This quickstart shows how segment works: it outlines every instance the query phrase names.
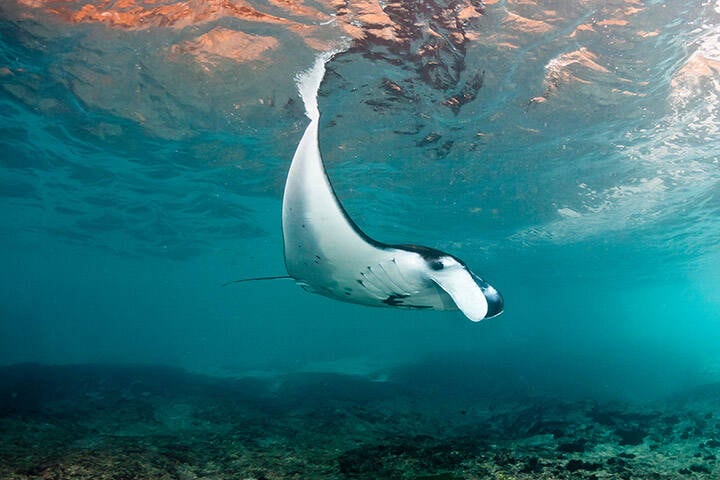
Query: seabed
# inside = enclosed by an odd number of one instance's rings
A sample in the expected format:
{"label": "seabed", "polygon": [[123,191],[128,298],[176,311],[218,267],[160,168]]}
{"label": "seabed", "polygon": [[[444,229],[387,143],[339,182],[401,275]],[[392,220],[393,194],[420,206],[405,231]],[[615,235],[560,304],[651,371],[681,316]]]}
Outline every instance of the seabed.
{"label": "seabed", "polygon": [[634,404],[594,400],[563,401],[556,398],[483,398],[475,401],[425,386],[333,374],[299,374],[265,378],[226,379],[203,376],[165,367],[63,366],[18,365],[0,368],[0,478],[7,480],[44,479],[182,479],[421,479],[428,480],[481,479],[637,479],[720,478],[720,384],[699,388],[658,401]]}

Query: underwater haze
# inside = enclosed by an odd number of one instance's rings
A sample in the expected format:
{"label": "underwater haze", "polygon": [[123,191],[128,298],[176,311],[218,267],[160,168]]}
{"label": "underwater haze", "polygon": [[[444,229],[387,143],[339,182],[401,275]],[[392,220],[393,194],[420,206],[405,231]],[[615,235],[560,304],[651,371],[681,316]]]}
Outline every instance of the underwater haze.
{"label": "underwater haze", "polygon": [[[172,385],[195,381],[215,392],[219,381],[261,382],[264,419],[284,417],[276,396],[361,398],[369,412],[422,410],[406,389],[432,393],[429,409],[437,414],[462,399],[466,413],[473,398],[508,406],[509,399],[541,398],[543,402],[656,402],[720,388],[720,3],[712,1],[410,0],[399,1],[229,2],[7,0],[0,3],[0,354],[7,415],[15,415],[22,378],[48,379],[87,375],[154,384],[170,377]],[[340,50],[329,62],[319,95],[321,149],[330,181],[347,212],[367,235],[389,244],[423,244],[455,255],[504,294],[505,313],[475,324],[457,312],[369,308],[309,294],[289,279],[223,285],[237,279],[285,274],[280,214],[284,182],[293,154],[308,121],[294,81],[323,51]],[[494,465],[479,467],[480,447],[460,451],[458,463],[390,468],[391,458],[430,457],[427,437],[399,450],[343,446],[343,457],[319,456],[331,471],[242,463],[234,478],[508,478],[547,478],[626,478],[595,457],[605,430],[578,443],[542,429],[522,435],[550,435],[564,470],[552,470],[546,453],[526,454],[486,423],[503,449],[486,455]],[[632,478],[718,478],[711,441],[720,442],[720,420],[684,405],[706,423],[683,437],[687,445],[709,445],[700,457],[654,476],[636,472]],[[581,412],[634,448],[651,450],[652,425],[638,441],[621,421],[639,425],[649,417],[603,416],[579,403]],[[16,466],[23,450],[1,454],[0,471],[28,479],[50,467]],[[277,390],[278,379],[317,379],[300,387]],[[226,478],[216,471],[193,470],[195,478]],[[308,436],[315,424],[309,416],[301,429]],[[221,395],[250,396],[242,387]],[[197,457],[184,458],[182,465],[197,465]],[[474,421],[463,412],[463,429]]]}

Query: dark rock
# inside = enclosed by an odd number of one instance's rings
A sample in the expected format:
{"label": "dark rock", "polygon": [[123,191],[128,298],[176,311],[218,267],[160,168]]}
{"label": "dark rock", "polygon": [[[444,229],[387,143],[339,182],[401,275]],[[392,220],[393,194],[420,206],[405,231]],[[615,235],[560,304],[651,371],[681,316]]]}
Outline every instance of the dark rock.
{"label": "dark rock", "polygon": [[425,435],[418,435],[410,438],[403,442],[385,445],[364,446],[349,450],[340,455],[338,459],[338,465],[341,473],[350,476],[360,476],[372,478],[396,478],[406,462],[414,463],[425,471],[450,471],[459,467],[462,462],[477,455],[479,446],[473,439],[461,437],[442,442],[436,441],[433,437]]}
{"label": "dark rock", "polygon": [[192,451],[190,446],[182,444],[168,444],[159,450],[166,457],[172,460],[176,461],[180,463],[187,463],[191,461],[191,455]]}
{"label": "dark rock", "polygon": [[520,471],[522,473],[539,473],[542,469],[542,465],[537,457],[527,457],[523,459],[523,466]]}
{"label": "dark rock", "polygon": [[579,470],[592,471],[596,471],[602,469],[602,464],[600,463],[584,462],[586,461],[573,459],[568,462],[566,466],[566,470],[570,472],[575,472]]}
{"label": "dark rock", "polygon": [[621,472],[630,469],[630,465],[625,459],[621,458],[610,458],[606,463],[611,470],[615,472]]}
{"label": "dark rock", "polygon": [[614,412],[610,412],[602,410],[596,406],[589,412],[589,416],[594,422],[604,426],[614,426],[616,423],[616,415]]}
{"label": "dark rock", "polygon": [[377,474],[382,473],[384,468],[383,464],[382,457],[387,451],[386,447],[382,446],[374,447],[362,447],[345,452],[338,458],[338,465],[341,473],[345,475],[362,475]]}
{"label": "dark rock", "polygon": [[465,445],[460,445],[452,442],[433,445],[420,449],[418,456],[419,463],[429,470],[448,470],[457,468],[464,459],[469,455]]}
{"label": "dark rock", "polygon": [[630,427],[632,428],[619,428],[615,430],[615,434],[620,437],[620,445],[638,445],[642,443],[643,439],[647,436],[647,432],[643,429]]}
{"label": "dark rock", "polygon": [[416,476],[416,480],[459,480],[461,477],[456,476],[451,473],[438,473],[440,474],[425,475],[417,477]]}
{"label": "dark rock", "polygon": [[504,448],[499,450],[495,453],[494,460],[495,464],[499,466],[505,466],[516,463],[516,460],[511,451],[511,450]]}
{"label": "dark rock", "polygon": [[689,470],[695,473],[709,474],[711,472],[709,468],[707,466],[699,464],[694,464],[689,467]]}
{"label": "dark rock", "polygon": [[662,421],[667,425],[673,425],[677,424],[680,420],[680,417],[677,415],[667,415],[662,418]]}
{"label": "dark rock", "polygon": [[587,439],[581,438],[572,441],[564,443],[560,443],[557,448],[558,451],[568,453],[581,453],[586,451],[586,446],[588,443]]}
{"label": "dark rock", "polygon": [[714,448],[712,449],[719,448],[720,448],[720,440],[715,439],[711,439],[707,441],[706,441],[704,445],[709,448]]}

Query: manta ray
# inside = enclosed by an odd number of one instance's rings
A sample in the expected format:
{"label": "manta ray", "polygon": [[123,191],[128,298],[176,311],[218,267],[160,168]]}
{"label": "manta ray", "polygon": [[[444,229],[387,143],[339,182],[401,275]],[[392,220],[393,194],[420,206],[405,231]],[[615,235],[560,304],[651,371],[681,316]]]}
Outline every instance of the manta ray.
{"label": "manta ray", "polygon": [[441,310],[460,310],[466,317],[475,322],[499,315],[503,310],[503,298],[499,292],[475,273],[459,258],[436,249],[412,244],[392,245],[379,242],[366,235],[349,216],[334,191],[324,167],[319,145],[319,126],[320,114],[317,101],[318,91],[325,73],[325,66],[333,54],[329,53],[318,57],[312,68],[297,77],[298,88],[304,103],[306,114],[310,121],[295,151],[285,185],[282,206],[282,230],[284,242],[284,257],[288,275],[308,291],[342,301],[378,307]]}

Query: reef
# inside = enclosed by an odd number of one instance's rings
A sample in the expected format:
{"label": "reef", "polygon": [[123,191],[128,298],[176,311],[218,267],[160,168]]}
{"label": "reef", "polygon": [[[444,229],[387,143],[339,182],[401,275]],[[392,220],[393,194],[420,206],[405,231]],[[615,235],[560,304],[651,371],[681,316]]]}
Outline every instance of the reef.
{"label": "reef", "polygon": [[720,445],[720,386],[712,385],[659,401],[630,404],[612,401],[487,396],[476,401],[425,389],[399,379],[383,381],[339,374],[298,374],[266,378],[225,379],[194,375],[175,368],[98,366],[53,367],[18,365],[0,369],[0,478],[11,480],[40,479],[356,479],[632,479],[719,478],[717,450]]}

